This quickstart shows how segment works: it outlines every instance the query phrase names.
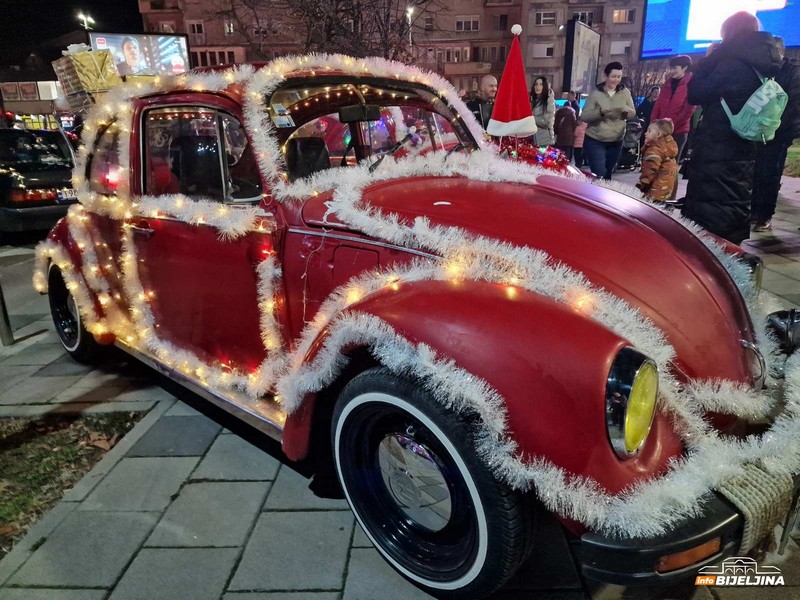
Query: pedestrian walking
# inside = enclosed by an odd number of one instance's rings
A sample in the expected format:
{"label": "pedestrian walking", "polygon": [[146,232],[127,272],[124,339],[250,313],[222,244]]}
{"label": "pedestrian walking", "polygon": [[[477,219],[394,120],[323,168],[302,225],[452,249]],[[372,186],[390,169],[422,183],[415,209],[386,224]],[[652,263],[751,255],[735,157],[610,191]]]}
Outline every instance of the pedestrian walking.
{"label": "pedestrian walking", "polygon": [[671,119],[674,125],[673,137],[678,145],[680,158],[686,143],[691,126],[691,120],[695,107],[688,102],[688,87],[692,79],[692,74],[688,72],[692,64],[692,58],[686,55],[678,55],[669,60],[669,76],[660,93],[651,113],[651,120],[667,118]]}
{"label": "pedestrian walking", "polygon": [[762,84],[759,74],[765,77],[775,77],[780,71],[782,63],[777,45],[772,35],[760,30],[760,23],[755,16],[742,11],[734,14],[723,23],[721,34],[722,42],[716,47],[698,64],[688,85],[688,104],[703,106],[703,116],[697,128],[691,160],[691,169],[682,214],[709,231],[738,245],[750,235],[749,219],[756,152],[756,142],[745,140],[734,131],[721,101],[725,101],[733,114],[738,114],[750,97]]}
{"label": "pedestrian walking", "polygon": [[547,146],[555,144],[554,132],[555,112],[555,104],[554,95],[545,76],[539,76],[534,81],[530,95],[531,108],[536,122],[537,131],[534,135],[534,143],[538,146]]}
{"label": "pedestrian walking", "polygon": [[577,116],[570,103],[566,103],[556,111],[555,116],[554,128],[555,134],[555,147],[561,151],[572,161],[574,152],[575,131],[577,124]]}
{"label": "pedestrian walking", "polygon": [[575,112],[576,116],[579,116],[581,111],[580,106],[579,99],[578,101],[577,94],[573,91],[569,91],[567,95],[567,103],[572,107]]}
{"label": "pedestrian walking", "polygon": [[800,138],[800,66],[784,56],[785,46],[782,38],[774,37],[783,61],[780,73],[776,77],[776,81],[788,95],[788,103],[781,117],[781,122],[774,139],[763,144],[757,144],[751,214],[754,232],[764,232],[770,230],[772,218],[774,214],[781,185],[781,179],[785,165],[788,149],[796,138]]}
{"label": "pedestrian walking", "polygon": [[623,73],[623,65],[618,62],[611,62],[603,69],[607,79],[592,91],[586,102],[580,118],[588,124],[583,147],[585,156],[594,174],[605,179],[610,179],[621,153],[622,141],[626,128],[626,120],[635,117],[636,112],[630,92],[621,82]]}

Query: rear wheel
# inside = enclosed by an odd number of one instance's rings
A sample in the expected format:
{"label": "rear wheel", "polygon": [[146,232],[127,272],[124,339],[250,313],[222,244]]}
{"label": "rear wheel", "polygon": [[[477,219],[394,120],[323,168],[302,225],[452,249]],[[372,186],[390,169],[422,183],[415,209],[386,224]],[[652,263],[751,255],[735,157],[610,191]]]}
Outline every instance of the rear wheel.
{"label": "rear wheel", "polygon": [[397,376],[383,368],[375,368],[361,374],[345,387],[334,410],[332,432],[335,461],[338,475],[348,501],[363,528],[383,556],[399,573],[427,592],[440,597],[464,598],[481,597],[497,589],[515,573],[529,552],[533,528],[531,509],[528,500],[496,480],[477,455],[474,444],[474,423],[441,407],[431,395],[414,382]]}
{"label": "rear wheel", "polygon": [[95,360],[99,352],[99,345],[94,338],[85,328],[76,302],[73,295],[67,288],[62,274],[59,268],[51,263],[48,272],[48,294],[50,309],[56,332],[65,350],[74,360],[84,363],[89,363]]}

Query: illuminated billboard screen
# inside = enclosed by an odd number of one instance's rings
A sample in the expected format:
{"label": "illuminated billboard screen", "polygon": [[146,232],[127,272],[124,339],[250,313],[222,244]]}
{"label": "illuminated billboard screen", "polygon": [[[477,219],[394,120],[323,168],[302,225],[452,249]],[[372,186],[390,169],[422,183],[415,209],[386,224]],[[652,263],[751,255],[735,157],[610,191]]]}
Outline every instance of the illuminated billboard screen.
{"label": "illuminated billboard screen", "polygon": [[710,44],[720,39],[720,29],[724,20],[736,12],[746,11],[756,15],[761,22],[764,30],[783,38],[787,46],[800,46],[800,3],[790,0],[647,0],[642,47],[642,58],[660,58],[682,54],[703,53]]}
{"label": "illuminated billboard screen", "polygon": [[110,50],[114,56],[115,64],[119,75],[169,75],[182,73],[189,69],[188,45],[185,36],[171,35],[99,33],[89,32],[90,46],[95,50]]}

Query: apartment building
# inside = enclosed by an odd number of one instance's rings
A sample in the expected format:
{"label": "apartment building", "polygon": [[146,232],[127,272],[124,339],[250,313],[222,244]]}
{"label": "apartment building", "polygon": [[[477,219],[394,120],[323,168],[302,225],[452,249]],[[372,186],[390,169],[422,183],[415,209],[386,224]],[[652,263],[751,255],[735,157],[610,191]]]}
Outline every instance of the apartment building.
{"label": "apartment building", "polygon": [[282,0],[271,2],[269,11],[259,15],[243,10],[236,12],[224,9],[238,5],[224,0],[138,0],[145,32],[184,33],[188,35],[192,66],[210,66],[271,59],[281,55],[299,52],[302,48],[302,40],[299,36],[299,29],[287,15],[287,2]]}
{"label": "apartment building", "polygon": [[[415,63],[442,74],[457,87],[470,91],[477,90],[481,77],[486,74],[501,75],[512,40],[511,28],[516,22],[524,26],[520,40],[529,83],[538,75],[546,76],[557,93],[562,93],[567,24],[570,19],[579,19],[601,34],[601,46],[598,67],[600,80],[603,66],[614,59],[625,64],[637,60],[640,49],[645,0],[558,0],[544,1],[522,0],[443,0],[436,6],[427,8],[411,5],[410,21],[411,25],[410,51]],[[226,0],[138,0],[146,32],[185,33],[189,36],[192,66],[205,66],[266,59],[303,50],[302,28],[291,22],[286,9],[290,0],[274,0],[265,15],[226,15],[223,9],[233,4]]]}

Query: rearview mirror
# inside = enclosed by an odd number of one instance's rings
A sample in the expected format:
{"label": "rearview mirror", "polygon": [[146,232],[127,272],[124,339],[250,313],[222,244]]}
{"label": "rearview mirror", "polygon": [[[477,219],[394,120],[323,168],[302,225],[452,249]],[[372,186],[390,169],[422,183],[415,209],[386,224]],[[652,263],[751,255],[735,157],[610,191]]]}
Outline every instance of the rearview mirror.
{"label": "rearview mirror", "polygon": [[380,107],[376,105],[359,105],[344,106],[340,108],[338,116],[341,123],[347,123],[373,121],[381,120]]}

